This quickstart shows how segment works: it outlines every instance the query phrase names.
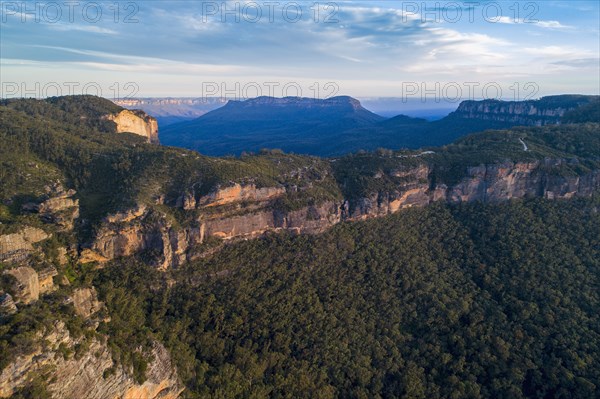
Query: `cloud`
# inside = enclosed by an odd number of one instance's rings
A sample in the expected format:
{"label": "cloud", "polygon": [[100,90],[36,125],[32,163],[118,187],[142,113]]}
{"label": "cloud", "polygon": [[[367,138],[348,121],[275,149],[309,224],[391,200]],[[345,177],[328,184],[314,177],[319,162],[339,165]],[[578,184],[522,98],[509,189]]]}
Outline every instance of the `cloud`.
{"label": "cloud", "polygon": [[575,59],[559,61],[553,62],[552,64],[571,67],[576,68],[595,68],[600,69],[600,58],[583,58],[579,59]]}
{"label": "cloud", "polygon": [[[302,18],[295,23],[282,17],[281,6],[270,19],[265,10],[260,20],[252,23],[241,17],[237,23],[231,15],[224,23],[220,14],[204,16],[201,2],[175,1],[156,1],[139,3],[138,24],[113,23],[112,16],[98,24],[85,24],[82,20],[72,24],[49,24],[21,23],[16,16],[2,27],[2,65],[13,68],[11,74],[19,76],[18,67],[7,64],[28,61],[39,63],[40,74],[44,73],[44,63],[50,67],[66,65],[96,76],[101,75],[111,77],[113,73],[134,74],[154,78],[148,85],[158,85],[162,74],[166,83],[178,79],[222,76],[223,81],[236,76],[238,80],[259,76],[265,81],[284,79],[328,80],[339,82],[365,82],[375,77],[380,81],[420,80],[433,79],[437,76],[481,80],[504,76],[512,78],[588,68],[597,57],[597,34],[583,35],[575,43],[568,29],[598,29],[564,12],[550,12],[540,3],[543,19],[534,23],[503,16],[494,24],[483,21],[463,21],[451,25],[423,19],[419,12],[411,13],[401,9],[399,3],[375,0],[338,2],[335,9],[325,9],[326,3],[321,1],[316,22],[313,2],[302,2]],[[329,15],[331,20],[326,24],[323,19]]]}
{"label": "cloud", "polygon": [[496,23],[513,25],[520,24],[527,24],[543,28],[550,29],[573,29],[573,26],[564,25],[557,21],[551,20],[547,21],[539,20],[528,20],[511,17],[505,16],[500,16],[497,18],[492,20],[491,22]]}
{"label": "cloud", "polygon": [[573,29],[574,27],[572,26],[564,25],[557,21],[537,21],[536,25],[543,28],[554,29]]}
{"label": "cloud", "polygon": [[[33,46],[42,49],[47,49],[84,56],[84,60],[70,61],[57,61],[61,64],[70,64],[78,66],[82,66],[94,69],[121,72],[155,73],[176,74],[222,74],[241,73],[244,67],[236,65],[212,64],[204,64],[190,63],[175,61],[154,57],[144,57],[116,54],[90,50],[51,46]],[[37,64],[41,64],[38,60]]]}
{"label": "cloud", "polygon": [[570,47],[553,45],[553,46],[532,47],[528,47],[523,49],[527,54],[541,56],[555,59],[559,58],[578,59],[588,57],[594,54],[594,53],[588,50],[582,50],[574,47]]}
{"label": "cloud", "polygon": [[64,32],[73,31],[78,31],[90,33],[94,33],[106,35],[106,34],[111,35],[116,35],[120,33],[116,31],[111,29],[109,29],[94,25],[88,25],[66,24],[56,24],[52,25],[48,25],[51,29]]}

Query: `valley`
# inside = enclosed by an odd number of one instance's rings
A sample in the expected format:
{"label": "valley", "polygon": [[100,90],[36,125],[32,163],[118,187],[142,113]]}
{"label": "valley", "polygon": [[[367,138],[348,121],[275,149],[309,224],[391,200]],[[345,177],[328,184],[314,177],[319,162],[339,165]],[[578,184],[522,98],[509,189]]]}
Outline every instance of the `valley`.
{"label": "valley", "polygon": [[464,135],[491,129],[504,129],[520,126],[542,126],[559,124],[564,114],[586,104],[597,103],[598,97],[590,96],[562,95],[545,97],[538,100],[518,102],[491,100],[462,102],[455,111],[440,120],[429,122],[423,119],[399,115],[392,118],[384,118],[365,109],[358,100],[348,97],[336,97],[324,100],[312,99],[277,99],[266,97],[241,101],[233,101],[194,120],[169,125],[160,131],[163,143],[195,150],[210,156],[239,155],[243,152],[257,152],[264,148],[278,148],[288,152],[320,156],[337,156],[362,150],[371,151],[381,148],[402,149],[416,149],[428,146],[439,146],[449,144]]}
{"label": "valley", "polygon": [[0,1],[0,399],[600,399],[600,1],[477,2],[315,1],[113,1],[107,2]]}
{"label": "valley", "polygon": [[[512,236],[510,257],[488,257],[484,236],[497,234],[487,228],[501,222],[509,231],[546,220],[550,230],[576,234],[563,250],[578,256],[579,273],[593,273],[597,266],[597,193],[600,186],[600,138],[593,108],[575,113],[580,123],[522,127],[467,135],[448,145],[417,150],[376,150],[329,158],[295,155],[272,149],[237,157],[211,158],[193,151],[156,144],[156,120],[140,112],[126,111],[98,97],[64,97],[45,100],[4,100],[0,106],[0,130],[3,165],[0,213],[0,252],[2,280],[0,287],[0,348],[3,360],[0,378],[0,396],[69,398],[78,397],[168,398],[210,396],[223,389],[253,395],[293,392],[294,397],[374,395],[449,395],[449,391],[489,393],[499,383],[508,392],[559,388],[540,381],[539,373],[562,373],[534,358],[514,360],[529,367],[511,370],[522,378],[480,373],[487,360],[471,361],[467,372],[449,364],[427,378],[420,369],[435,369],[432,360],[453,349],[437,347],[435,357],[420,352],[416,332],[433,323],[428,340],[439,340],[442,323],[459,335],[484,328],[492,341],[518,346],[514,339],[488,330],[507,316],[506,304],[489,303],[488,295],[524,296],[524,292],[503,286],[511,280],[506,273],[496,277],[504,282],[490,283],[480,264],[507,272],[526,236]],[[542,267],[559,235],[540,235],[528,255],[529,274]],[[416,298],[439,295],[428,288],[427,277],[449,290],[445,296],[468,296],[451,314],[443,310],[455,303],[447,298],[421,305]],[[368,343],[364,349],[351,344],[350,357],[340,357],[339,341],[320,340],[315,331],[326,331],[325,337],[357,335]],[[397,299],[444,314],[443,318],[425,319],[397,312]],[[580,392],[593,392],[594,368],[592,361],[571,384]],[[359,313],[390,301],[395,305],[372,314],[375,325],[349,322]],[[584,324],[597,321],[566,286],[560,289],[586,314]],[[259,302],[252,293],[280,299],[249,309],[241,298]],[[482,325],[472,323],[477,308],[495,314]],[[396,341],[380,353],[371,353],[378,345],[365,337]],[[382,382],[395,373],[410,379],[397,386]],[[573,278],[552,277],[543,287],[567,284]],[[557,260],[551,276],[564,276],[566,263]],[[511,362],[505,348],[488,356],[502,356],[505,367]],[[455,382],[475,377],[481,382],[468,386]],[[465,361],[473,355],[463,351],[453,361]],[[540,333],[519,324],[523,335]],[[351,359],[368,359],[359,369]],[[578,330],[569,334],[574,340],[586,332]],[[496,239],[493,251],[505,251]],[[331,278],[342,274],[342,287]],[[542,307],[545,298],[529,299]],[[542,345],[538,338],[526,345]],[[586,221],[575,230],[576,220]]]}

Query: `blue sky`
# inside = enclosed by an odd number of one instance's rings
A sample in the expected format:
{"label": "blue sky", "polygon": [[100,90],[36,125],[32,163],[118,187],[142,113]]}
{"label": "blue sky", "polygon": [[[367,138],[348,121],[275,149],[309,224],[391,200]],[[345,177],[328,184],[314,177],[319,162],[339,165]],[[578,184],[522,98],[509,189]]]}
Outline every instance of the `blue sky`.
{"label": "blue sky", "polygon": [[149,96],[215,96],[296,95],[325,97],[335,93],[359,97],[452,97],[471,98],[496,97],[521,99],[559,93],[600,94],[600,8],[597,1],[493,1],[463,2],[384,1],[290,2],[278,0],[210,2],[186,1],[58,2],[2,2],[0,28],[2,96],[39,96],[99,91],[104,97]]}

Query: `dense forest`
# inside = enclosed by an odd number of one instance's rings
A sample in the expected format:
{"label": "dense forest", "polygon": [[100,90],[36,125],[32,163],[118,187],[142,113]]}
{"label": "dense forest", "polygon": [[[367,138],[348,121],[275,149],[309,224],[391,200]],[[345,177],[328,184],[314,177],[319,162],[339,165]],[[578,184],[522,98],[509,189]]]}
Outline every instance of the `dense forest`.
{"label": "dense forest", "polygon": [[[155,196],[165,195],[167,202],[191,187],[199,194],[205,194],[219,185],[234,182],[252,183],[260,187],[271,186],[300,187],[294,194],[282,201],[284,207],[292,207],[345,197],[350,198],[375,190],[382,190],[398,184],[399,179],[389,177],[388,172],[420,164],[430,165],[434,170],[436,182],[452,184],[465,174],[466,167],[487,163],[510,161],[533,161],[547,158],[578,159],[577,165],[566,166],[562,172],[568,175],[581,175],[600,165],[600,140],[597,132],[600,127],[597,120],[598,103],[593,103],[570,115],[576,115],[578,124],[493,130],[464,137],[449,145],[413,151],[382,149],[370,152],[362,151],[331,159],[290,154],[274,149],[264,149],[256,154],[245,154],[239,157],[212,158],[193,151],[144,143],[140,137],[132,134],[114,134],[114,123],[97,117],[122,110],[110,101],[90,96],[74,96],[35,100],[0,100],[0,151],[1,157],[0,182],[0,199],[38,195],[49,180],[60,180],[80,192],[82,212],[85,219],[95,221],[109,213],[124,209],[139,201],[151,202]],[[387,175],[382,179],[373,179],[380,171]],[[524,151],[520,140],[525,140],[529,149]],[[418,155],[427,150],[427,156]]]}
{"label": "dense forest", "polygon": [[[106,379],[122,365],[137,384],[146,380],[152,344],[159,341],[169,350],[185,388],[183,398],[531,398],[600,398],[600,204],[598,196],[556,201],[529,199],[497,204],[437,204],[424,209],[410,209],[376,220],[340,224],[319,235],[268,234],[260,239],[225,243],[213,236],[194,249],[203,256],[176,269],[156,270],[156,247],[102,265],[77,260],[107,215],[142,204],[152,209],[151,217],[172,218],[174,227],[196,222],[206,209],[182,210],[175,199],[188,189],[197,196],[234,183],[285,188],[285,195],[266,205],[288,210],[325,201],[356,200],[403,185],[405,178],[395,172],[426,165],[430,184],[455,184],[470,166],[508,162],[543,162],[547,159],[565,160],[550,170],[555,175],[580,177],[600,168],[600,139],[596,104],[566,114],[563,125],[488,131],[466,136],[449,145],[415,151],[382,149],[327,159],[289,154],[271,148],[238,157],[212,158],[187,150],[149,144],[133,134],[118,134],[102,116],[122,109],[104,99],[76,98],[0,101],[0,235],[5,236],[32,225],[49,234],[26,261],[37,271],[55,266],[56,289],[32,304],[19,304],[17,313],[0,316],[0,372],[39,345],[45,345],[39,332],[52,330],[59,319],[77,343],[56,353],[66,359],[82,357],[95,339],[107,343],[115,366],[103,371]],[[72,230],[64,230],[23,209],[24,204],[46,198],[45,188],[57,182],[75,190],[81,213]],[[75,289],[94,287],[105,306],[89,321],[77,315],[70,301]],[[41,371],[13,395],[17,398],[49,399],[48,382]],[[19,265],[0,261],[0,292],[15,296],[15,280],[4,272]],[[59,262],[59,249],[69,249],[68,259]]]}
{"label": "dense forest", "polygon": [[122,340],[142,340],[150,333],[169,345],[187,387],[188,398],[280,397],[483,398],[590,398],[600,396],[600,291],[600,204],[597,199],[555,202],[535,200],[497,205],[435,206],[362,223],[340,225],[320,236],[276,235],[228,246],[215,256],[190,265],[173,276],[179,283],[167,286],[165,276],[134,260],[119,262],[94,274],[94,279],[108,305]]}

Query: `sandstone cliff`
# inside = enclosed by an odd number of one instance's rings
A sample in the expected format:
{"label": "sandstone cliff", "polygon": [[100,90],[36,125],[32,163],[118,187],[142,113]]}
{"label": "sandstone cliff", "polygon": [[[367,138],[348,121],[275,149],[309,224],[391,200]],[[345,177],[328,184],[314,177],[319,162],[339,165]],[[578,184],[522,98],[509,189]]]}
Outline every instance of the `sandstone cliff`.
{"label": "sandstone cliff", "polygon": [[161,255],[157,265],[164,269],[180,265],[194,256],[192,248],[206,241],[207,237],[215,237],[226,240],[255,238],[269,231],[287,230],[297,233],[318,233],[342,221],[360,220],[388,215],[410,207],[421,207],[439,201],[454,203],[478,201],[487,202],[498,202],[519,198],[541,197],[551,199],[571,198],[578,196],[589,196],[600,187],[600,170],[581,176],[563,176],[554,172],[568,161],[547,159],[543,161],[526,162],[505,162],[467,168],[465,176],[456,183],[449,186],[442,183],[434,183],[431,166],[424,163],[414,167],[392,171],[391,175],[404,181],[391,190],[373,192],[366,196],[338,201],[327,201],[293,210],[279,209],[273,201],[287,194],[285,187],[257,188],[253,185],[223,187],[199,198],[189,193],[181,196],[176,205],[186,211],[193,211],[195,216],[192,224],[178,228],[151,208],[142,207],[107,218],[89,248],[83,252],[83,261],[104,261],[149,250],[156,251]]}
{"label": "sandstone cliff", "polygon": [[503,101],[495,100],[473,101],[465,101],[461,103],[457,109],[452,115],[462,118],[484,120],[509,123],[515,126],[519,125],[528,126],[541,126],[561,123],[560,122],[565,113],[588,103],[593,98],[586,96],[552,96],[548,97],[544,97],[538,100],[520,101]]}
{"label": "sandstone cliff", "polygon": [[27,212],[38,213],[42,221],[46,223],[51,224],[60,231],[68,231],[73,229],[75,221],[80,216],[79,200],[74,198],[76,191],[72,189],[67,190],[59,183],[54,183],[45,187],[45,195],[37,200],[37,202],[30,202],[23,205],[23,210]]}
{"label": "sandstone cliff", "polygon": [[148,142],[153,143],[159,143],[158,132],[158,124],[156,119],[139,110],[123,110],[117,114],[107,115],[105,118],[112,121],[116,124],[117,133],[133,133],[147,138]]}
{"label": "sandstone cliff", "polygon": [[88,348],[83,354],[76,356],[65,356],[65,350],[73,350],[81,340],[72,338],[62,322],[56,322],[52,329],[40,333],[39,344],[28,355],[20,356],[0,373],[0,398],[9,398],[17,388],[25,385],[32,374],[40,374],[48,382],[48,388],[53,398],[60,399],[177,399],[183,390],[178,381],[175,368],[171,363],[169,354],[162,345],[155,343],[152,352],[153,360],[147,371],[147,381],[140,385],[134,382],[127,372],[118,366],[114,373],[105,374],[105,371],[113,367],[113,361],[107,345],[94,337]]}
{"label": "sandstone cliff", "polygon": [[34,252],[33,244],[46,240],[50,236],[45,232],[38,228],[28,227],[24,227],[18,233],[10,234],[0,235],[0,262],[14,262],[22,260],[26,258]]}

